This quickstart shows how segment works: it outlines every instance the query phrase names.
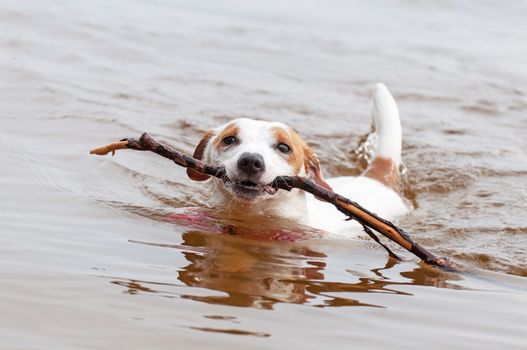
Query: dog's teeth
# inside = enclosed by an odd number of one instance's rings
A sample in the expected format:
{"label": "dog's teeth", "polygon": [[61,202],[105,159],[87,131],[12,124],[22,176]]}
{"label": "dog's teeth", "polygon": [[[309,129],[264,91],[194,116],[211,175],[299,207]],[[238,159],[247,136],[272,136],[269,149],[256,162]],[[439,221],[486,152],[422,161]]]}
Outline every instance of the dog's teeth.
{"label": "dog's teeth", "polygon": [[264,191],[271,195],[276,193],[277,191],[277,189],[272,187],[273,186],[267,185],[265,186],[263,186]]}

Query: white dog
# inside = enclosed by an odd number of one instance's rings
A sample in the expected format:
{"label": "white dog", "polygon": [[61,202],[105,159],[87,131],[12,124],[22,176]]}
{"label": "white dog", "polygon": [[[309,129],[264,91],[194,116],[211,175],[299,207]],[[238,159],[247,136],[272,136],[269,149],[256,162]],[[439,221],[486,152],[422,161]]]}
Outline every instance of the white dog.
{"label": "white dog", "polygon": [[293,175],[306,176],[318,184],[347,197],[380,216],[389,220],[406,213],[409,209],[396,191],[401,160],[401,129],[397,106],[393,98],[383,84],[377,84],[372,91],[373,109],[373,121],[378,139],[374,158],[364,173],[357,177],[337,177],[324,180],[317,157],[311,149],[291,127],[278,122],[270,122],[247,119],[237,119],[205,134],[194,152],[194,157],[214,165],[225,167],[228,181],[224,181],[188,169],[188,176],[195,181],[209,181],[213,186],[212,205],[219,208],[227,208],[231,215],[286,219],[334,233],[360,234],[360,227],[355,221],[345,221],[346,217],[335,209],[332,205],[318,200],[303,191],[294,189],[290,192],[274,189],[268,185],[278,176]]}

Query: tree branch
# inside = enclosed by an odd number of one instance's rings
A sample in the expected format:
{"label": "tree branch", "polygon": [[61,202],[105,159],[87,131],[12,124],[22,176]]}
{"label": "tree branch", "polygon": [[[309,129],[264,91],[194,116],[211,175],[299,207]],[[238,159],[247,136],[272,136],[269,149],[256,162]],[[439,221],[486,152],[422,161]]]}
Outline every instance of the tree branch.
{"label": "tree branch", "polygon": [[[372,231],[372,229],[383,235],[415,255],[428,264],[454,270],[449,260],[443,257],[438,257],[410,238],[408,234],[401,228],[369,211],[351,200],[322,187],[304,177],[292,176],[280,176],[271,183],[272,187],[288,191],[297,188],[308,192],[321,199],[330,203],[349,218],[358,221],[363,227],[365,232],[388,251],[391,257],[398,258],[388,247],[381,243]],[[92,150],[90,154],[104,155],[125,148],[142,151],[150,151],[173,161],[180,166],[190,168],[199,172],[213,176],[225,181],[226,173],[224,167],[214,167],[184,154],[167,145],[161,144],[146,133],[143,133],[139,139],[129,138]]]}

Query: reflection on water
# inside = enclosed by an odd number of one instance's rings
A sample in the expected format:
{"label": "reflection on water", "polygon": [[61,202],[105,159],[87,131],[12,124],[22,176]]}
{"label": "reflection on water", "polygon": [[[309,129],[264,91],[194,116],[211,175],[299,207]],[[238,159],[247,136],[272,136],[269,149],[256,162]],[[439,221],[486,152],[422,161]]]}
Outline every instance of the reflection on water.
{"label": "reflection on water", "polygon": [[[440,348],[525,349],[526,299],[527,256],[527,205],[526,116],[527,111],[525,1],[289,1],[129,1],[25,1],[0,1],[0,152],[3,159],[0,174],[0,229],[1,289],[0,348],[173,348],[175,343],[188,348],[314,348],[323,341],[326,348],[343,349],[366,341],[369,349],[436,347]],[[207,205],[203,186],[189,182],[183,171],[161,158],[140,152],[123,152],[114,158],[89,158],[87,150],[118,138],[136,136],[145,130],[189,154],[205,131],[240,116],[281,121],[293,126],[319,154],[326,176],[355,175],[366,165],[368,152],[365,135],[370,126],[368,87],[379,80],[385,82],[399,103],[404,133],[403,158],[408,172],[401,190],[416,209],[398,222],[421,244],[464,265],[490,269],[487,282],[467,275],[447,274],[412,262],[394,263],[373,242],[338,241],[303,229],[278,230],[270,242],[268,229],[259,224],[252,228],[206,216],[165,216],[176,208]],[[325,307],[363,305],[357,308]]]}
{"label": "reflection on water", "polygon": [[247,335],[259,337],[270,337],[271,335],[272,334],[259,332],[254,332],[242,330],[232,329],[221,329],[206,327],[188,327],[191,329],[207,332],[218,333],[223,333],[235,335]]}
{"label": "reflection on water", "polygon": [[160,283],[148,281],[113,279],[112,283],[126,287],[125,292],[130,294],[145,293],[155,293],[171,298],[176,296],[197,301],[214,304],[271,309],[277,303],[287,303],[304,304],[319,307],[361,306],[378,307],[384,306],[360,301],[360,293],[378,293],[402,295],[411,295],[396,288],[402,285],[416,285],[455,289],[462,289],[453,282],[461,279],[459,275],[442,271],[431,267],[410,264],[410,270],[396,272],[400,276],[393,279],[392,270],[398,270],[398,263],[390,257],[382,267],[365,271],[346,269],[348,282],[327,280],[325,274],[328,262],[326,254],[317,250],[307,242],[274,242],[240,238],[235,235],[215,234],[197,231],[188,231],[183,234],[181,244],[170,244],[134,241],[134,243],[171,249],[183,254],[188,264],[177,269],[174,278],[190,287],[205,288],[223,293],[210,295],[192,294],[193,289],[187,289],[183,292],[171,291],[171,287],[182,287],[180,283]]}

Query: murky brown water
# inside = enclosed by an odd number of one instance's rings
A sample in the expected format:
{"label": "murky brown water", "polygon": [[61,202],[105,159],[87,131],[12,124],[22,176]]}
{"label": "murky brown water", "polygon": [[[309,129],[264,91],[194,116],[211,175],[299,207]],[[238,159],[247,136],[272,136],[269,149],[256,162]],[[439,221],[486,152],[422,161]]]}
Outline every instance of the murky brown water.
{"label": "murky brown water", "polygon": [[[527,158],[527,67],[527,6],[520,2],[429,3],[416,1],[370,2],[253,2],[231,1],[220,3],[161,1],[0,1],[0,153],[0,265],[0,349],[145,348],[314,348],[440,348],[521,349],[527,344]],[[422,244],[468,267],[463,274],[444,273],[417,263],[411,256],[407,262],[393,263],[374,242],[315,237],[296,242],[262,240],[260,225],[251,238],[203,232],[203,228],[163,220],[159,217],[175,208],[203,204],[205,195],[199,185],[189,183],[182,170],[156,156],[123,151],[113,158],[89,157],[87,150],[115,139],[148,131],[189,153],[204,130],[239,116],[279,120],[293,125],[315,147],[330,175],[355,174],[365,165],[354,150],[369,128],[368,86],[383,80],[397,98],[402,115],[407,173],[404,193],[417,209],[398,222]]]}

